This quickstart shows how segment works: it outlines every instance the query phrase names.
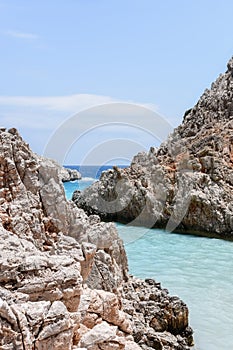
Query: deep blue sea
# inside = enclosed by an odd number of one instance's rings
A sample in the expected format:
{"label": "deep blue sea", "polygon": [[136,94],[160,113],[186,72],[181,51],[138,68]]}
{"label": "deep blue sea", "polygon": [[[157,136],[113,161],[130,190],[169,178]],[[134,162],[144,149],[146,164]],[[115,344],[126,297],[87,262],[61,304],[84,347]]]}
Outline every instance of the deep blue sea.
{"label": "deep blue sea", "polygon": [[[195,350],[233,350],[233,242],[182,234],[168,233],[162,230],[154,229],[147,229],[140,227],[131,227],[127,225],[117,224],[118,231],[125,243],[129,263],[130,273],[142,278],[151,277],[162,283],[163,287],[169,289],[171,295],[177,295],[187,303],[190,311],[190,324],[194,330]],[[67,198],[70,199],[75,188],[82,190],[98,179],[101,170],[106,170],[109,166],[103,168],[91,167],[80,169],[83,176],[82,180],[64,184]]]}

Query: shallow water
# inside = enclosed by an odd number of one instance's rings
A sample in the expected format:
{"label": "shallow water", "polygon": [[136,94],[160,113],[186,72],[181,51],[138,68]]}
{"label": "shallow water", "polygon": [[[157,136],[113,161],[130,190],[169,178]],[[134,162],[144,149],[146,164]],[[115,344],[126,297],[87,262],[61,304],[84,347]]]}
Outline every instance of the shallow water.
{"label": "shallow water", "polygon": [[[129,263],[130,273],[142,278],[149,277],[153,278],[162,283],[163,288],[168,288],[171,295],[177,295],[187,303],[190,311],[190,324],[194,330],[195,350],[233,350],[233,344],[233,242],[181,234],[169,233],[162,230],[148,229],[117,224],[118,231],[125,243]],[[73,191],[77,188],[81,190],[90,185],[95,180],[88,178],[72,183],[65,183],[65,186],[67,198],[71,198]]]}
{"label": "shallow water", "polygon": [[[125,244],[129,262],[130,273],[142,278],[151,277],[162,283],[162,286],[169,289],[170,294],[177,295],[187,303],[190,311],[190,323],[195,332],[195,350],[233,350],[233,262],[232,258],[233,254],[233,242],[194,236],[180,234],[168,233],[162,230],[150,230],[142,228],[125,226],[117,224],[118,230],[122,238],[131,236],[131,242]],[[143,230],[145,234],[138,238],[139,234],[143,234]],[[135,234],[136,240],[132,241]]]}
{"label": "shallow water", "polygon": [[71,199],[72,197],[73,192],[76,190],[81,190],[81,191],[92,184],[95,180],[93,178],[87,177],[85,177],[81,179],[83,180],[77,180],[69,182],[65,182],[64,185],[64,187],[67,199]]}

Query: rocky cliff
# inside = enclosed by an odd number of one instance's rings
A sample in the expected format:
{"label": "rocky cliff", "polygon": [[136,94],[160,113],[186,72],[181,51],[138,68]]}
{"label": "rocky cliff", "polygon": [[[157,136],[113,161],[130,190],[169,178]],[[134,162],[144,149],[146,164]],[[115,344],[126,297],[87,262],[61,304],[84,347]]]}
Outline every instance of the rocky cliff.
{"label": "rocky cliff", "polygon": [[134,157],[129,168],[125,169],[116,169],[103,173],[101,179],[83,192],[74,194],[73,199],[76,204],[87,212],[97,214],[106,220],[112,220],[151,227],[162,227],[171,231],[176,230],[180,232],[197,234],[215,237],[233,239],[233,207],[232,203],[233,193],[233,57],[228,63],[226,72],[220,75],[212,85],[210,89],[206,89],[196,105],[185,113],[182,124],[178,127],[158,149],[152,147],[148,153],[141,153]]}
{"label": "rocky cliff", "polygon": [[192,342],[192,331],[188,325],[188,308],[179,298],[169,296],[168,291],[152,280],[141,281],[128,275],[127,259],[122,242],[113,223],[102,223],[97,215],[88,216],[72,202],[66,201],[59,171],[53,161],[36,156],[22,139],[16,129],[0,129],[0,349],[5,350],[99,350],[131,350],[170,349],[183,350],[188,349]]}

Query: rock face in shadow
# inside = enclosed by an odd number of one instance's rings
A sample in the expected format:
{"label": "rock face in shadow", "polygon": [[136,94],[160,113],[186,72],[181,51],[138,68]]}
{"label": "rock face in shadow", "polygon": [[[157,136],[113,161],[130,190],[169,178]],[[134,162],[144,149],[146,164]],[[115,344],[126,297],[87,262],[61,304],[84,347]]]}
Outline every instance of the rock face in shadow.
{"label": "rock face in shadow", "polygon": [[[0,348],[6,350],[45,350],[92,350],[103,349],[107,350],[168,349],[189,349],[192,339],[188,323],[188,308],[180,299],[174,300],[158,286],[137,280],[128,275],[127,259],[122,241],[119,237],[114,224],[101,222],[99,217],[95,215],[87,216],[84,211],[65,199],[65,194],[59,171],[53,161],[36,156],[22,139],[16,129],[0,129]],[[149,306],[147,302],[139,304],[139,293],[145,294],[145,301],[149,300],[149,294],[153,294],[153,304],[146,319],[147,310]],[[142,328],[146,331],[143,337],[139,336]],[[152,337],[156,337],[153,344],[149,342]]]}
{"label": "rock face in shadow", "polygon": [[81,193],[74,193],[73,199],[77,206],[84,209],[87,213],[98,214],[105,220],[112,220],[150,227],[160,227],[181,232],[224,238],[233,239],[233,207],[232,203],[233,193],[233,57],[227,65],[227,71],[219,76],[210,89],[206,89],[197,104],[185,113],[182,124],[178,127],[158,149],[151,147],[148,153],[140,153],[134,157],[129,168],[125,169],[116,168],[102,174],[100,180]]}

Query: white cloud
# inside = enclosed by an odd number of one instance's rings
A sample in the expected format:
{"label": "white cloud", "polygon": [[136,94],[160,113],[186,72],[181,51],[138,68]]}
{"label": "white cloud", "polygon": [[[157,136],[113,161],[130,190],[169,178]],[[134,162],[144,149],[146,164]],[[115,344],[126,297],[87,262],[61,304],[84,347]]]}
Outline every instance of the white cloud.
{"label": "white cloud", "polygon": [[[0,123],[2,126],[11,127],[13,126],[22,130],[25,128],[35,130],[37,131],[54,130],[62,123],[78,112],[87,110],[93,107],[100,106],[105,104],[110,106],[106,108],[106,113],[110,110],[111,114],[114,115],[111,108],[111,103],[129,103],[136,104],[132,101],[126,101],[118,100],[108,96],[89,94],[74,94],[76,95],[62,96],[39,96],[35,97],[31,96],[0,96]],[[156,106],[147,104],[137,104],[143,107],[156,111],[157,110]],[[93,121],[95,117],[95,113],[91,112],[91,117]],[[137,117],[136,109],[135,111],[135,117]],[[81,121],[85,124],[85,120]],[[104,115],[104,110],[101,111]],[[88,117],[88,111],[86,115]]]}
{"label": "white cloud", "polygon": [[5,33],[5,34],[11,37],[16,38],[28,40],[33,40],[38,39],[38,35],[31,33],[24,32],[18,31],[14,31],[10,30]]}
{"label": "white cloud", "polygon": [[[135,107],[138,105],[147,109],[156,111],[158,109],[153,105],[136,103],[132,101],[120,100],[108,96],[89,94],[76,94],[65,96],[0,96],[0,126],[8,128],[15,126],[31,146],[37,153],[42,154],[45,147],[55,131],[78,113],[82,111],[87,111],[80,116],[79,120],[75,119],[74,121],[80,132],[83,130],[91,128],[98,120],[98,108],[93,110],[88,111],[89,108],[100,106],[101,116],[105,122],[111,122],[115,112],[118,117],[118,108],[115,109],[113,104],[118,102],[120,107],[126,102],[126,109],[123,109],[126,122],[130,118],[141,119],[140,109],[137,114],[137,108],[130,108],[131,103]],[[122,136],[126,133],[122,131],[122,126],[114,125],[110,125],[106,133],[110,137],[117,132]],[[98,139],[100,133],[98,128],[96,128],[94,140]],[[129,130],[131,137],[135,131]],[[133,136],[137,139],[139,134],[137,130],[137,135]],[[101,105],[106,105],[106,108],[102,108]],[[129,108],[127,110],[127,104],[129,104]]]}
{"label": "white cloud", "polygon": [[[20,96],[0,96],[0,106],[38,107],[40,107],[50,111],[56,111],[70,113],[74,113],[95,106],[109,103],[120,102],[132,103],[135,104],[135,102],[131,101],[124,101],[120,100],[107,96],[87,94],[74,94],[76,95],[62,96],[42,97]],[[150,104],[140,104],[140,105],[153,110],[157,110],[157,106]]]}
{"label": "white cloud", "polygon": [[75,94],[77,95],[63,96],[40,97],[20,96],[0,96],[0,121],[1,125],[14,126],[21,129],[25,127],[26,128],[46,130],[50,129],[51,130],[55,129],[58,125],[74,114],[92,107],[107,103],[116,102],[112,97],[87,94]]}
{"label": "white cloud", "polygon": [[97,105],[106,103],[117,102],[117,100],[107,96],[96,95],[86,94],[75,94],[77,95],[63,96],[42,97],[18,96],[0,96],[0,105],[10,106],[39,107],[49,110],[71,113]]}

